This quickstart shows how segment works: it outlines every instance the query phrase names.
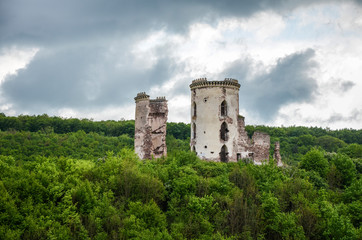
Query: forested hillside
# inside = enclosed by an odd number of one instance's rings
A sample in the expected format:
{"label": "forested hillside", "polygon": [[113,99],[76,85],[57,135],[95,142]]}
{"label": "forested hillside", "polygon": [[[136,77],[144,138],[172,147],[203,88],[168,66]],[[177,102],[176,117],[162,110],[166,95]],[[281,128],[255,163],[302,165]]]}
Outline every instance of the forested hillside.
{"label": "forested hillside", "polygon": [[247,126],[247,130],[250,135],[257,129],[271,134],[271,142],[280,141],[282,158],[288,165],[282,168],[276,167],[271,159],[269,164],[258,166],[241,161],[237,163],[219,163],[200,161],[189,149],[190,126],[183,123],[167,123],[168,156],[157,160],[139,160],[133,151],[134,121],[104,121],[98,122],[86,119],[64,119],[45,115],[10,117],[0,113],[0,239],[362,239],[362,130],[345,129],[333,130],[319,128]]}

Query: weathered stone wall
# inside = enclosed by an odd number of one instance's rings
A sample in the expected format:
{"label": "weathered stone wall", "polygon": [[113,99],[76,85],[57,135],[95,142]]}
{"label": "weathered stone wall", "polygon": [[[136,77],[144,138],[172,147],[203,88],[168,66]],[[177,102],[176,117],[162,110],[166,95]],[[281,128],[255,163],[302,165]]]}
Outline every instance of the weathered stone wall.
{"label": "weathered stone wall", "polygon": [[135,151],[141,159],[151,159],[152,157],[157,158],[167,154],[166,139],[166,128],[168,112],[167,102],[165,98],[149,99],[149,96],[144,93],[138,93],[135,99],[136,103],[135,124],[135,141],[134,143]]}
{"label": "weathered stone wall", "polygon": [[249,158],[252,159],[253,157],[253,151],[251,141],[247,134],[246,130],[245,129],[245,119],[244,117],[239,115],[238,118],[238,131],[239,137],[237,143],[236,141],[237,147],[237,154],[239,158],[238,160],[243,159]]}
{"label": "weathered stone wall", "polygon": [[257,164],[262,164],[264,161],[269,160],[270,139],[270,136],[267,134],[262,132],[257,131],[253,133],[252,140],[253,146],[252,146],[254,154],[253,155],[254,163]]}
{"label": "weathered stone wall", "polygon": [[159,98],[155,100],[150,100],[150,111],[148,120],[151,127],[152,145],[152,153],[155,158],[159,158],[159,157],[167,155],[166,136],[166,131],[168,111],[167,101],[163,98]]}
{"label": "weathered stone wall", "polygon": [[275,143],[274,156],[274,160],[275,160],[278,167],[279,167],[283,166],[282,159],[281,161],[280,149],[280,145],[279,141],[276,141]]}

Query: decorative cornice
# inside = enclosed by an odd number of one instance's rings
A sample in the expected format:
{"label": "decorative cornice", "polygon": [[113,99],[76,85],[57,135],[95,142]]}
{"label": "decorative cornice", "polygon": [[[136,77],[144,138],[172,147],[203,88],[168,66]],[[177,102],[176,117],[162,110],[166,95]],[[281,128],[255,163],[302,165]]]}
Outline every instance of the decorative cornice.
{"label": "decorative cornice", "polygon": [[222,81],[208,81],[207,78],[200,78],[192,81],[192,84],[190,84],[190,89],[192,90],[197,88],[212,87],[223,87],[234,88],[239,90],[240,86],[240,85],[238,82],[238,80],[230,78],[226,78]]}

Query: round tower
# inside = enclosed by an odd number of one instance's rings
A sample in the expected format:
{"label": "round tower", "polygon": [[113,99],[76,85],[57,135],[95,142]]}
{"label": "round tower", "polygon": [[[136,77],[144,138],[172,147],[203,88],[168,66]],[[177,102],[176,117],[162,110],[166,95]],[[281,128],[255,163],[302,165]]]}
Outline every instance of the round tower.
{"label": "round tower", "polygon": [[152,142],[151,135],[151,129],[148,124],[148,117],[150,109],[149,106],[150,100],[150,96],[145,93],[146,92],[141,92],[134,98],[136,103],[135,116],[135,138],[134,145],[135,151],[141,159],[150,159],[151,157]]}
{"label": "round tower", "polygon": [[190,86],[191,92],[191,150],[196,152],[200,158],[213,161],[221,161],[225,162],[232,161],[237,161],[237,155],[239,138],[238,129],[239,103],[239,91],[240,85],[237,80],[228,78],[222,81],[209,81],[205,78],[193,80]]}

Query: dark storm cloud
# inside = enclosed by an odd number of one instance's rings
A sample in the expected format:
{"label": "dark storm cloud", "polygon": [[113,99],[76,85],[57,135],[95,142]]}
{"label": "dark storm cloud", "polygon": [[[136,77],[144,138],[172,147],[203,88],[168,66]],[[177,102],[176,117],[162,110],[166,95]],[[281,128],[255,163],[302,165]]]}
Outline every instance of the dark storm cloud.
{"label": "dark storm cloud", "polygon": [[[69,48],[52,51],[40,51],[31,62],[28,67],[19,71],[18,74],[8,77],[2,85],[3,95],[12,102],[18,110],[26,110],[38,113],[40,108],[44,111],[48,108],[54,109],[65,107],[77,109],[88,108],[95,108],[110,105],[119,105],[125,102],[132,102],[136,92],[148,90],[151,86],[161,83],[169,79],[173,69],[172,59],[161,56],[151,68],[143,69],[132,61],[131,56],[111,56],[102,48],[89,50],[88,48]],[[120,66],[115,66],[114,61],[119,61]]]}
{"label": "dark storm cloud", "polygon": [[[182,65],[176,66],[173,60],[163,53],[158,58],[155,65],[150,68],[134,63],[130,51],[133,43],[143,39],[152,31],[163,29],[173,32],[184,32],[192,22],[201,21],[212,23],[221,17],[247,17],[259,11],[268,10],[280,12],[315,3],[311,0],[303,1],[230,0],[226,1],[194,0],[173,1],[165,0],[134,0],[130,1],[110,0],[105,1],[95,0],[80,1],[66,0],[59,1],[47,0],[1,0],[0,5],[0,49],[11,47],[33,47],[40,48],[39,52],[26,68],[20,71],[18,75],[9,77],[1,86],[1,92],[18,112],[51,108],[69,107],[77,109],[88,106],[120,105],[129,102],[138,91],[148,91],[150,87],[167,81],[174,73],[183,69]],[[293,99],[308,99],[310,91],[308,83],[299,83],[299,87],[295,86],[297,93],[285,93],[281,90],[279,103],[277,99],[277,92],[265,96],[257,94],[255,106],[264,106],[269,103],[263,103],[267,96],[278,106]],[[289,72],[282,67],[287,64],[281,61],[269,75],[269,79],[260,77],[257,81],[269,84],[281,75]],[[269,114],[268,109],[279,109],[276,106],[264,110],[262,116]],[[113,46],[116,50],[110,51]],[[307,96],[298,96],[303,93]]]}
{"label": "dark storm cloud", "polygon": [[96,40],[101,40],[105,37],[120,35],[141,34],[145,31],[165,27],[173,31],[185,30],[192,21],[212,21],[219,17],[247,17],[258,11],[265,10],[284,11],[315,3],[313,0],[300,1],[270,0],[228,0],[224,1],[198,0],[171,1],[167,0],[134,0],[130,1],[110,0],[105,1],[95,0],[80,1],[66,0],[61,1],[49,0],[2,0],[0,4],[0,42],[2,46],[9,44],[33,44],[37,45],[60,44],[71,41]]}
{"label": "dark storm cloud", "polygon": [[253,113],[265,121],[271,121],[277,114],[280,108],[290,103],[305,102],[312,100],[314,95],[318,89],[317,80],[308,75],[312,70],[317,67],[317,63],[313,59],[315,53],[313,49],[308,49],[304,51],[292,54],[278,60],[275,66],[271,68],[269,72],[260,73],[247,81],[243,81],[248,75],[247,71],[251,68],[251,63],[247,61],[238,61],[233,63],[230,67],[225,70],[223,74],[232,77],[239,79],[241,83],[240,94],[240,108],[244,108],[249,112]]}

